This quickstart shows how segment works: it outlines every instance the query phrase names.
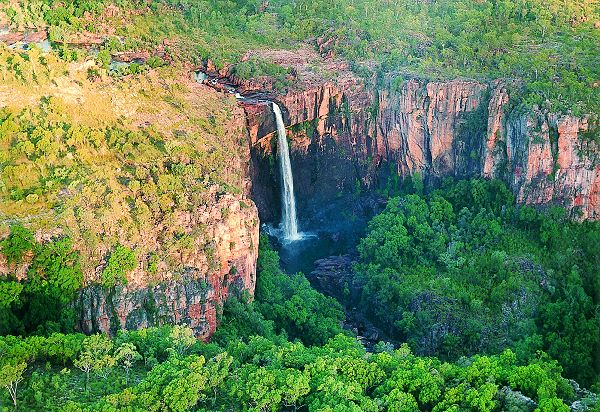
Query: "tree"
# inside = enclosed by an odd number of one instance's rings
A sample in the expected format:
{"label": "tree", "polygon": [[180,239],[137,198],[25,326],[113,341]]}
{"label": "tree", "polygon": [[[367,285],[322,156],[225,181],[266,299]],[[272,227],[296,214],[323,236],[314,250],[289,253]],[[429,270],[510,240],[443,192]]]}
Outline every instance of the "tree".
{"label": "tree", "polygon": [[34,249],[35,242],[32,233],[24,227],[20,225],[15,225],[10,227],[10,234],[6,239],[0,242],[0,248],[3,254],[4,254],[9,265],[17,263],[20,263],[25,253]]}
{"label": "tree", "polygon": [[20,363],[15,365],[11,364],[7,364],[3,366],[0,370],[0,385],[4,386],[8,391],[13,402],[15,409],[17,405],[17,395],[18,385],[23,379],[23,373],[27,367],[27,363]]}
{"label": "tree", "polygon": [[115,358],[116,362],[120,363],[125,370],[126,374],[126,384],[128,384],[129,374],[129,370],[133,365],[135,361],[141,359],[141,355],[136,351],[136,347],[132,343],[126,342],[119,346],[115,354]]}
{"label": "tree", "polygon": [[85,351],[81,353],[79,358],[74,361],[74,365],[86,374],[85,388],[86,390],[89,382],[89,377],[90,373],[94,367],[95,361],[92,355],[89,351]]}
{"label": "tree", "polygon": [[206,365],[208,376],[207,386],[213,389],[213,397],[212,402],[214,406],[216,402],[218,388],[229,375],[231,366],[234,360],[233,358],[226,353],[220,353]]}
{"label": "tree", "polygon": [[91,370],[101,375],[106,378],[108,373],[115,362],[115,358],[110,354],[113,346],[113,342],[105,336],[100,334],[95,334],[86,338],[83,343],[83,350],[77,360],[75,360],[74,365],[86,374],[86,389],[89,382],[89,377]]}
{"label": "tree", "polygon": [[279,378],[278,386],[281,388],[281,395],[283,403],[286,407],[292,407],[295,412],[297,409],[297,402],[304,396],[310,392],[310,384],[308,376],[299,371],[292,369],[285,369]]}
{"label": "tree", "polygon": [[138,262],[134,252],[127,247],[120,244],[118,244],[110,255],[107,262],[106,266],[101,273],[102,283],[105,287],[113,287],[118,283],[126,283],[127,280],[126,275],[137,266]]}
{"label": "tree", "polygon": [[19,282],[13,281],[0,281],[0,308],[8,308],[14,303],[18,303],[20,295],[23,289],[23,284]]}
{"label": "tree", "polygon": [[182,371],[178,373],[178,377],[168,382],[162,393],[165,405],[171,410],[175,412],[183,412],[191,410],[198,402],[206,396],[203,392],[208,378],[207,370],[204,368],[205,360],[201,355],[200,357],[193,357],[193,361]]}
{"label": "tree", "polygon": [[192,329],[179,325],[175,325],[171,333],[171,337],[176,348],[174,348],[179,355],[184,355],[187,351],[197,340],[194,335]]}

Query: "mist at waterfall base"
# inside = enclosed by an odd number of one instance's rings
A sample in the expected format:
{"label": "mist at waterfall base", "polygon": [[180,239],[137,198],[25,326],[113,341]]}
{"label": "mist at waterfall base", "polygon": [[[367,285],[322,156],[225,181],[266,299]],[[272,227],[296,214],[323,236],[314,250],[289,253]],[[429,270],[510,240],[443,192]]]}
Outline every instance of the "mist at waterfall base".
{"label": "mist at waterfall base", "polygon": [[355,254],[356,244],[360,238],[360,234],[347,231],[342,232],[326,230],[319,230],[314,227],[306,228],[310,236],[305,236],[300,240],[292,242],[282,242],[281,237],[277,235],[278,229],[269,224],[264,224],[262,228],[263,232],[269,237],[271,244],[278,252],[280,257],[282,269],[287,273],[291,273],[302,272],[308,275],[315,269],[315,261],[329,256],[351,254]]}
{"label": "mist at waterfall base", "polygon": [[278,222],[268,222],[262,225],[262,232],[268,236],[273,247],[279,252],[282,268],[288,273],[304,272],[308,276],[314,269],[316,260],[332,256],[347,255],[357,257],[356,246],[365,233],[368,221],[385,207],[385,202],[381,197],[371,193],[358,197],[351,193],[333,199],[328,199],[325,203],[311,199],[300,199],[298,211],[298,223],[301,233],[308,233],[312,236],[305,236],[300,240],[292,242],[286,242],[282,240]]}
{"label": "mist at waterfall base", "polygon": [[332,256],[349,255],[357,258],[356,246],[365,233],[368,221],[386,206],[381,197],[373,194],[369,194],[358,198],[353,194],[349,193],[334,199],[328,199],[325,203],[309,199],[299,199],[298,207],[298,225],[300,233],[304,234],[299,241],[287,242],[283,240],[279,222],[267,222],[262,225],[261,231],[269,237],[271,245],[279,252],[282,267],[286,273],[302,272],[308,276],[315,268],[315,261]]}

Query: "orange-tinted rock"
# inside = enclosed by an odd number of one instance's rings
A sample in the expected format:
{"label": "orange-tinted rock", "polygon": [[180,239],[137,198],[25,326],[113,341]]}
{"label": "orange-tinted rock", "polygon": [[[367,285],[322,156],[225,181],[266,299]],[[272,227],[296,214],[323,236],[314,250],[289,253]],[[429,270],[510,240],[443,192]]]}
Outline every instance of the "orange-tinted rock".
{"label": "orange-tinted rock", "polygon": [[[78,315],[78,328],[85,332],[101,331],[113,333],[123,328],[130,329],[173,323],[190,326],[198,337],[206,339],[215,331],[221,308],[229,296],[246,291],[251,297],[254,293],[259,239],[259,220],[256,205],[249,197],[251,189],[250,170],[250,146],[244,143],[246,138],[243,110],[234,106],[234,111],[228,124],[223,124],[223,139],[232,139],[237,154],[231,158],[228,168],[222,173],[233,173],[241,193],[226,193],[217,185],[211,186],[203,195],[204,202],[198,203],[192,208],[175,208],[167,221],[149,221],[142,240],[145,254],[139,257],[138,268],[127,274],[127,284],[117,286],[111,291],[97,285],[103,266],[91,267],[84,273],[85,286],[74,305]],[[124,245],[134,249],[140,244],[130,243],[126,232],[112,234]],[[152,251],[157,251],[160,256],[156,271],[147,270]],[[182,236],[190,241],[183,247],[173,245],[174,240]],[[107,250],[98,250],[98,256],[106,256]],[[204,88],[193,82],[189,87]]]}
{"label": "orange-tinted rock", "polygon": [[56,40],[56,42],[61,43],[84,47],[97,46],[103,44],[105,38],[104,36],[88,32],[81,32],[74,34],[68,36],[64,41]]}
{"label": "orange-tinted rock", "polygon": [[185,232],[201,227],[206,227],[206,238],[212,240],[210,254],[199,245],[188,253],[171,257],[181,261],[182,269],[176,273],[170,273],[167,278],[157,282],[157,286],[150,286],[145,282],[141,283],[131,282],[126,285],[119,285],[111,292],[98,285],[90,285],[84,289],[75,305],[79,313],[79,329],[87,333],[98,331],[113,333],[122,329],[130,329],[167,324],[183,324],[192,328],[198,337],[207,339],[217,327],[217,313],[231,293],[238,293],[244,290],[253,295],[256,281],[256,261],[258,253],[259,229],[257,211],[252,201],[232,195],[225,195],[216,202],[203,209],[179,215],[176,220],[178,227]]}
{"label": "orange-tinted rock", "polygon": [[45,31],[40,31],[32,32],[26,35],[24,39],[25,42],[30,43],[37,43],[45,41],[48,37],[47,31],[43,30]]}
{"label": "orange-tinted rock", "polygon": [[25,37],[23,33],[13,32],[12,32],[0,35],[0,42],[6,43],[9,46],[19,42],[23,41],[24,37]]}
{"label": "orange-tinted rock", "polygon": [[150,58],[150,53],[146,51],[141,51],[137,52],[122,52],[112,53],[112,59],[118,62],[123,62],[127,63],[135,61],[139,61],[144,62]]}
{"label": "orange-tinted rock", "polygon": [[[282,106],[291,139],[292,160],[298,197],[320,198],[324,201],[337,193],[352,191],[357,179],[367,186],[380,184],[391,169],[402,177],[419,173],[431,183],[447,176],[501,178],[507,182],[520,202],[536,205],[554,203],[565,207],[574,217],[600,219],[599,172],[594,160],[600,152],[593,143],[584,143],[580,133],[588,128],[587,121],[570,116],[559,116],[532,111],[528,114],[508,112],[510,97],[505,83],[497,81],[490,84],[460,80],[437,82],[409,79],[376,87],[368,86],[347,71],[347,67],[339,66],[339,81],[303,82],[301,88],[276,97]],[[276,126],[269,119],[270,111],[250,105],[246,109],[252,141],[259,153],[270,152]]]}
{"label": "orange-tinted rock", "polygon": [[483,177],[489,178],[495,175],[500,171],[497,170],[499,163],[499,159],[501,147],[501,142],[505,136],[505,106],[509,101],[509,97],[506,89],[499,85],[493,89],[488,106],[488,111],[489,115],[486,135],[487,139],[484,148],[484,161],[482,173]]}

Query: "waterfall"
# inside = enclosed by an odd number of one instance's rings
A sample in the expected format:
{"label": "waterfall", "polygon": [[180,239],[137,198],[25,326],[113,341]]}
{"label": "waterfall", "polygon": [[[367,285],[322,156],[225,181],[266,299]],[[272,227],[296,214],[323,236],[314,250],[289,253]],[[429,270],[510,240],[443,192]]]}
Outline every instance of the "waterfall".
{"label": "waterfall", "polygon": [[280,169],[282,185],[282,222],[281,227],[285,241],[293,241],[301,239],[298,229],[293,182],[293,178],[286,131],[282,116],[281,110],[277,104],[273,101],[272,108],[276,119],[278,138],[278,154],[280,161]]}

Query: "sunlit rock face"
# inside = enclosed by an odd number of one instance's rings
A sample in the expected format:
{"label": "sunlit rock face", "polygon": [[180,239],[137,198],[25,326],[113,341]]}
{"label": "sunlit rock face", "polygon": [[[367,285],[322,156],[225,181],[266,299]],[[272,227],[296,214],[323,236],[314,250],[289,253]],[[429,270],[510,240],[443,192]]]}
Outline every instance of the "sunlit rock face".
{"label": "sunlit rock face", "polygon": [[[535,108],[526,110],[513,108],[508,84],[499,81],[488,83],[460,80],[433,82],[416,79],[380,82],[377,87],[367,87],[361,81],[346,75],[340,85],[329,81],[307,84],[302,90],[288,92],[277,97],[283,109],[291,143],[292,163],[298,198],[310,200],[298,205],[305,212],[360,186],[367,189],[385,186],[392,175],[404,177],[419,173],[427,183],[434,184],[446,176],[500,178],[510,186],[519,202],[536,205],[553,203],[565,207],[573,217],[581,219],[598,219],[600,215],[600,167],[597,159],[600,152],[594,143],[581,136],[590,128],[587,119],[543,113]],[[250,105],[246,109],[255,166],[255,198],[262,212],[261,202],[276,198],[269,188],[277,188],[276,177],[265,171],[274,146],[275,130],[269,118],[268,106]]]}
{"label": "sunlit rock face", "polygon": [[[177,324],[191,327],[197,337],[207,339],[216,329],[224,303],[230,296],[244,292],[253,297],[256,281],[259,234],[260,226],[257,207],[251,198],[252,184],[250,173],[250,146],[247,140],[246,123],[243,110],[232,102],[233,111],[230,123],[224,126],[224,141],[235,143],[236,154],[223,172],[235,176],[239,191],[224,191],[217,185],[212,186],[206,195],[206,200],[193,208],[176,210],[167,222],[148,221],[143,244],[153,246],[163,245],[165,250],[155,271],[148,270],[148,259],[140,259],[138,266],[127,277],[127,283],[110,289],[98,285],[98,277],[103,267],[99,266],[84,274],[87,286],[80,293],[73,306],[76,311],[78,328],[85,333],[100,332],[115,333],[122,329],[132,329],[169,324]],[[189,240],[185,248],[174,243],[178,240],[172,233]],[[215,94],[208,88],[202,88],[196,93]],[[127,244],[127,238],[123,236],[120,242]]]}
{"label": "sunlit rock face", "polygon": [[252,201],[233,195],[226,195],[202,209],[180,216],[178,223],[183,230],[203,227],[212,241],[210,251],[203,247],[191,248],[189,253],[172,256],[178,263],[179,270],[166,270],[156,282],[142,282],[116,286],[113,290],[97,285],[91,285],[82,290],[78,299],[74,304],[79,314],[78,319],[79,329],[87,333],[100,331],[110,333],[123,329],[135,329],[166,324],[181,324],[192,328],[198,338],[207,338],[215,331],[223,304],[231,294],[238,294],[244,290],[253,295],[256,282],[256,262],[258,253],[259,227],[257,210]]}

